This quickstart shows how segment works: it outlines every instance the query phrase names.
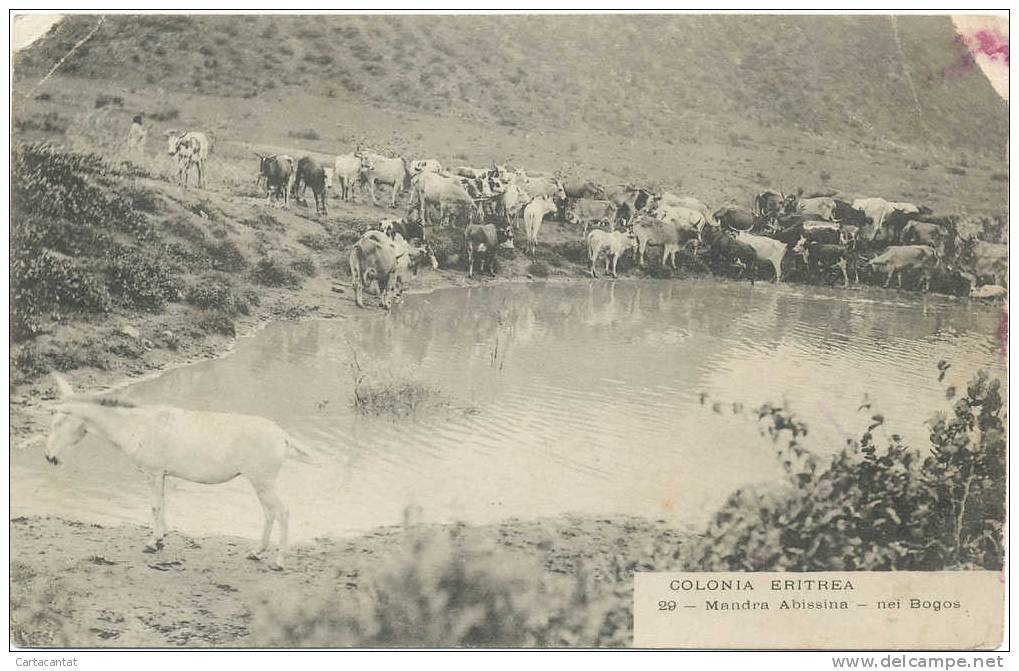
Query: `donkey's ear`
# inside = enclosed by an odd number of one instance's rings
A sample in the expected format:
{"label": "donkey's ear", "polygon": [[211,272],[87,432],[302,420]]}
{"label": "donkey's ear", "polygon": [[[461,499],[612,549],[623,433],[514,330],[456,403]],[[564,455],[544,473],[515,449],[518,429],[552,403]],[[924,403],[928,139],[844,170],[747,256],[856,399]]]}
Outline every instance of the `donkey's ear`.
{"label": "donkey's ear", "polygon": [[69,398],[75,396],[74,391],[65,377],[58,373],[54,372],[53,376],[55,380],[59,397],[63,399]]}

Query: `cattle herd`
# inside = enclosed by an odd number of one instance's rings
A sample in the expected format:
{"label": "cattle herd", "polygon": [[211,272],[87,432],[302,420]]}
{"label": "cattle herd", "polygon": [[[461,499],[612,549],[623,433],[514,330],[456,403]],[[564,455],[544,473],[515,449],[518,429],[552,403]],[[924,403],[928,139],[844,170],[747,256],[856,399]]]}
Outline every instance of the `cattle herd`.
{"label": "cattle herd", "polygon": [[[933,276],[954,286],[967,287],[971,298],[999,298],[1007,295],[1007,245],[979,240],[972,230],[964,230],[961,216],[936,214],[926,206],[871,197],[843,199],[832,193],[786,195],[770,191],[751,197],[748,207],[728,206],[713,210],[696,198],[629,185],[607,188],[588,180],[497,165],[482,169],[468,167],[444,168],[439,161],[389,157],[359,148],[328,164],[317,158],[259,154],[259,183],[264,182],[267,203],[284,206],[311,186],[318,212],[326,213],[326,190],[336,184],[340,199],[351,202],[359,190],[377,204],[377,188],[389,187],[389,207],[397,207],[404,192],[410,194],[406,217],[381,220],[379,230],[366,233],[349,253],[357,303],[361,304],[362,287],[377,283],[384,307],[425,259],[438,266],[426,235],[429,226],[462,226],[468,277],[477,271],[496,274],[498,248],[513,246],[514,232],[523,226],[528,254],[535,255],[543,220],[551,215],[575,227],[586,242],[590,274],[597,278],[596,263],[604,256],[606,273],[615,276],[618,258],[631,251],[638,266],[644,266],[648,246],[662,247],[660,264],[676,269],[676,254],[686,249],[715,272],[753,280],[765,271],[778,283],[789,270],[848,286],[859,281],[861,271],[902,288],[904,273],[913,285],[929,292]],[[170,153],[178,158],[178,180],[185,187],[190,166],[197,165],[200,183],[209,144],[202,133],[170,134]]]}

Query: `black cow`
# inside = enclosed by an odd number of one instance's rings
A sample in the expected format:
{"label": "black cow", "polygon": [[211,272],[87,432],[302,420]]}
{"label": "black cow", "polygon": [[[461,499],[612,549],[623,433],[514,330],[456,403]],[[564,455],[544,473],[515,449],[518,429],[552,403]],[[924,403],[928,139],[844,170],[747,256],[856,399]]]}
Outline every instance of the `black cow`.
{"label": "black cow", "polygon": [[620,187],[606,196],[617,208],[617,217],[628,223],[639,213],[643,211],[653,204],[655,199],[654,194],[645,189],[634,187]]}
{"label": "black cow", "polygon": [[800,254],[808,269],[821,270],[829,270],[836,267],[841,271],[844,281],[844,289],[849,287],[847,268],[850,254],[845,246],[838,244],[832,244],[808,241],[808,238],[801,238],[794,248],[794,252]]}
{"label": "black cow", "polygon": [[259,181],[265,179],[267,201],[278,200],[281,195],[285,207],[288,203],[288,193],[290,182],[294,174],[294,158],[284,155],[264,155],[254,152],[260,158],[259,173]]}
{"label": "black cow", "polygon": [[479,271],[483,270],[486,264],[492,277],[497,271],[497,251],[500,244],[513,239],[512,230],[508,227],[500,228],[492,224],[468,224],[465,229],[464,235],[467,258],[467,268],[468,278],[473,277],[475,256],[479,258]]}
{"label": "black cow", "polygon": [[725,207],[715,212],[712,216],[715,221],[724,229],[749,231],[755,229],[761,222],[760,218],[754,215],[755,214],[745,209],[730,207]]}
{"label": "black cow", "polygon": [[316,159],[309,156],[303,156],[297,163],[295,177],[292,182],[291,195],[296,198],[300,194],[302,198],[306,188],[311,186],[315,199],[316,211],[326,215],[326,173],[325,166]]}
{"label": "black cow", "polygon": [[834,219],[840,223],[847,224],[861,228],[868,224],[868,217],[860,210],[855,208],[849,203],[843,200],[835,199]]}
{"label": "black cow", "polygon": [[749,271],[750,283],[754,284],[757,272],[758,255],[752,246],[737,240],[723,229],[708,225],[702,231],[703,244],[708,254],[710,264],[717,269],[735,266],[740,269],[737,277],[741,278],[744,272]]}

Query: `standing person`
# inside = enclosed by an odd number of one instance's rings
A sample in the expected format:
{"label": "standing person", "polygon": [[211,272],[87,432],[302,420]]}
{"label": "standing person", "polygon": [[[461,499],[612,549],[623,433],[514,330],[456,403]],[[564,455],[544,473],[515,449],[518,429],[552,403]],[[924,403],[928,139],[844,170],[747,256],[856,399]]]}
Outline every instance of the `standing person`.
{"label": "standing person", "polygon": [[129,131],[127,145],[128,151],[131,156],[141,158],[144,154],[144,148],[148,130],[143,123],[143,118],[140,114],[133,117],[132,124]]}

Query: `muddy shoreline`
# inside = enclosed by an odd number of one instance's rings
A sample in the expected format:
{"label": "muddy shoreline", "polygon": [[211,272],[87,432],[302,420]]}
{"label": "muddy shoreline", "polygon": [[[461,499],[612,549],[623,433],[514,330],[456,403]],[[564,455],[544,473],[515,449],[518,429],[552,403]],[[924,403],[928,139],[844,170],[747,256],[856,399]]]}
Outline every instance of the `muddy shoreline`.
{"label": "muddy shoreline", "polygon": [[[17,517],[11,521],[11,626],[15,644],[33,647],[258,647],[272,632],[266,618],[273,608],[332,595],[338,602],[368,589],[389,564],[407,556],[408,532],[403,526],[383,527],[358,537],[320,538],[292,546],[286,570],[274,573],[264,563],[246,559],[252,540],[226,536],[190,537],[171,530],[164,548],[154,555],[141,552],[148,530],[138,525],[102,526],[46,516]],[[452,532],[467,546],[492,548],[502,564],[524,571],[535,565],[541,568],[535,577],[557,587],[569,586],[581,569],[599,593],[615,590],[625,602],[627,587],[620,579],[619,566],[639,568],[655,547],[679,553],[692,536],[668,527],[664,522],[623,516],[597,517],[561,516],[530,521],[510,520],[489,526],[431,525],[414,529],[430,538]]]}

